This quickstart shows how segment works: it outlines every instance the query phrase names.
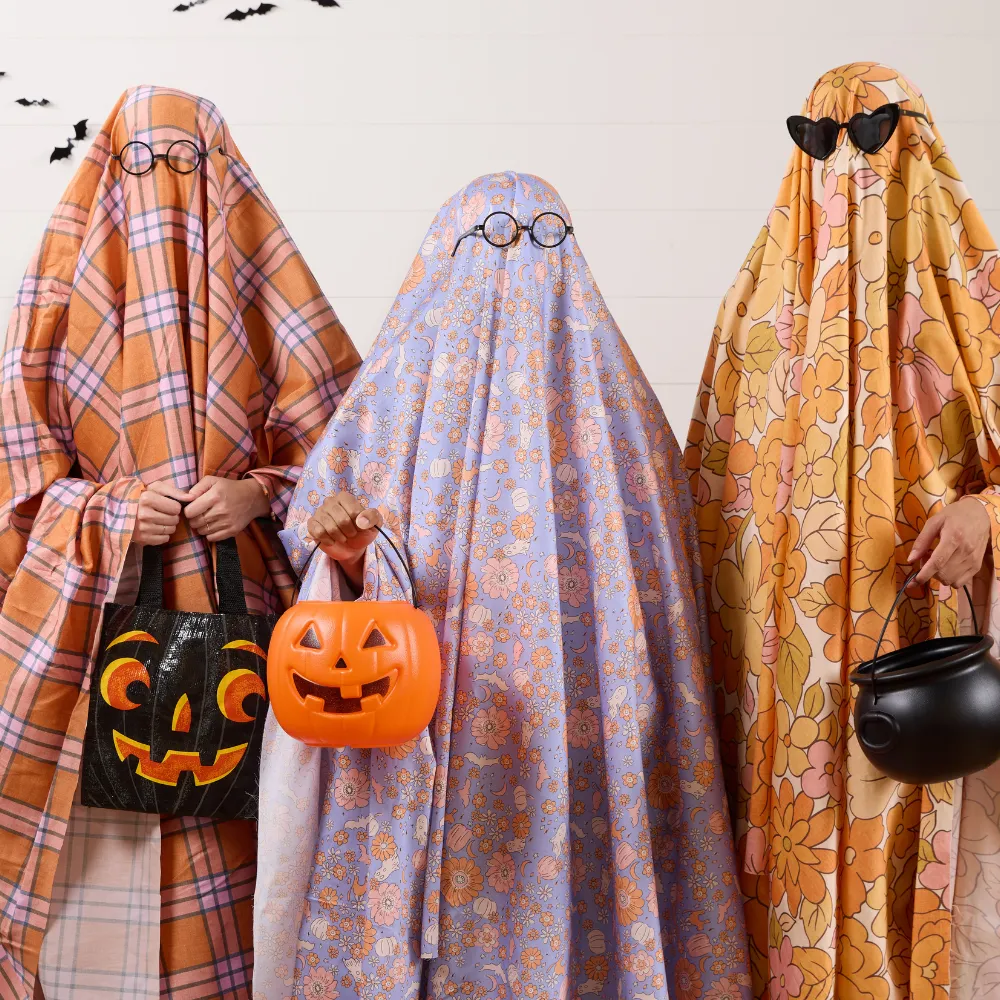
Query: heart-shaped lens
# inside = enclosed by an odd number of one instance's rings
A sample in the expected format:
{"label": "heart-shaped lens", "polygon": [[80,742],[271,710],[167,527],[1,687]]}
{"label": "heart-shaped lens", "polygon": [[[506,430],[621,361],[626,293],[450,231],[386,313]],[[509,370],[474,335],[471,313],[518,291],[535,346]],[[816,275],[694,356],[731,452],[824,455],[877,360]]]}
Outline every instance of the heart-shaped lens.
{"label": "heart-shaped lens", "polygon": [[895,104],[886,104],[869,114],[862,112],[853,116],[849,125],[849,136],[860,149],[869,154],[877,152],[889,141],[899,120],[899,107]]}
{"label": "heart-shaped lens", "polygon": [[832,119],[825,117],[816,122],[802,116],[794,116],[787,119],[787,125],[789,133],[794,142],[807,154],[818,159],[826,159],[835,149],[840,126]]}

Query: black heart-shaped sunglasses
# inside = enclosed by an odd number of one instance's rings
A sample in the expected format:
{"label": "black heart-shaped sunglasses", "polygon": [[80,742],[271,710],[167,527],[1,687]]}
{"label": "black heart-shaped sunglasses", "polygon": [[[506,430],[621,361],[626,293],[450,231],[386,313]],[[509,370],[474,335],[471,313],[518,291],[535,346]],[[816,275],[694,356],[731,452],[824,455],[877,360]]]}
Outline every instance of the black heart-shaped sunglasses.
{"label": "black heart-shaped sunglasses", "polygon": [[816,159],[825,159],[835,150],[840,130],[847,129],[849,137],[859,149],[870,154],[877,152],[890,140],[902,115],[921,119],[929,125],[933,124],[924,113],[903,109],[896,103],[888,103],[871,112],[858,112],[847,123],[839,123],[828,116],[815,121],[803,116],[790,116],[786,123],[791,139],[806,153]]}

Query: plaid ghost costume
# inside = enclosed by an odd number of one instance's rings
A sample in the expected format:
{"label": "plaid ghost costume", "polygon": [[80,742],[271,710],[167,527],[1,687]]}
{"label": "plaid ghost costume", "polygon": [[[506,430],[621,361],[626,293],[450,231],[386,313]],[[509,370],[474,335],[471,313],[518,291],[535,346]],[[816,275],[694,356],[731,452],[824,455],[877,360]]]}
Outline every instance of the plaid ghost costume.
{"label": "plaid ghost costume", "polygon": [[[317,441],[360,361],[353,346],[212,104],[176,91],[145,87],[127,91],[109,118],[50,221],[17,296],[0,370],[0,922],[0,998],[32,998],[55,876],[78,780],[89,690],[102,606],[123,572],[143,484],[165,479],[186,490],[203,476],[254,477],[269,489],[274,519],[281,523],[304,457]],[[159,911],[160,993],[175,998],[248,998],[252,966],[251,908],[255,878],[255,829],[251,823],[154,819],[161,842]],[[253,523],[238,539],[250,613],[276,612],[289,602],[293,587],[271,524]],[[165,555],[165,597],[169,607],[197,611],[215,607],[211,548],[182,522]],[[177,174],[161,161],[143,177],[126,175],[112,155],[137,138],[161,154],[178,138],[211,152],[191,174]]]}

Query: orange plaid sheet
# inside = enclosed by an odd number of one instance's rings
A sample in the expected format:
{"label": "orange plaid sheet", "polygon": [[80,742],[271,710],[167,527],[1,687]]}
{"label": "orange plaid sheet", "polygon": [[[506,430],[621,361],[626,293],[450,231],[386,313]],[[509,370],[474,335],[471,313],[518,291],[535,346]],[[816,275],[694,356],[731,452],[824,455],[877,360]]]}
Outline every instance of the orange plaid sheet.
{"label": "orange plaid sheet", "polygon": [[[0,998],[31,999],[56,868],[77,783],[89,692],[89,670],[103,603],[123,568],[143,484],[166,478],[187,489],[206,473],[236,478],[252,474],[270,489],[274,517],[281,522],[304,457],[318,439],[360,362],[352,344],[212,104],[179,92],[147,87],[127,91],[109,118],[49,223],[17,296],[0,368],[0,966]],[[249,997],[252,968],[251,908],[256,870],[256,828],[250,823],[181,819],[162,822],[160,962],[161,994],[179,1000]],[[272,530],[256,523],[238,538],[250,613],[275,612],[288,602],[294,585]],[[181,529],[165,554],[167,603],[176,609],[209,611],[215,603],[209,546]],[[180,138],[210,152],[192,174],[175,173],[161,160],[142,178],[125,174],[113,156],[130,140],[143,140],[159,155]]]}

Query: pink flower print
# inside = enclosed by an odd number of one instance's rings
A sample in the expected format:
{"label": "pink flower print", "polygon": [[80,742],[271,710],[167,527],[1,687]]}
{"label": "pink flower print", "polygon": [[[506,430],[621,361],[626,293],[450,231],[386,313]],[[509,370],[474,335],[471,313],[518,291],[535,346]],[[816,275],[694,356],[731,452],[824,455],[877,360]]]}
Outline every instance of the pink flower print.
{"label": "pink flower print", "polygon": [[600,445],[602,438],[602,432],[596,421],[590,417],[580,417],[575,421],[572,429],[570,443],[574,453],[579,458],[584,458],[596,451]]}
{"label": "pink flower print", "polygon": [[804,979],[804,975],[795,965],[793,959],[793,947],[790,939],[786,935],[781,942],[780,949],[769,948],[769,965],[771,973],[770,986],[770,1000],[792,1000],[799,995]]}
{"label": "pink flower print", "polygon": [[479,711],[472,723],[471,730],[476,742],[487,747],[492,750],[497,750],[505,743],[511,729],[511,721],[506,712],[501,709],[492,707]]}
{"label": "pink flower print", "polygon": [[376,462],[369,462],[365,466],[360,479],[360,484],[364,492],[370,496],[381,499],[385,497],[388,492],[390,483],[388,469],[384,463]]}
{"label": "pink flower print", "polygon": [[634,462],[626,474],[626,482],[628,491],[633,495],[638,502],[644,503],[650,500],[656,481],[652,468],[639,462]]}
{"label": "pink flower print", "polygon": [[513,561],[505,557],[491,557],[485,563],[483,569],[482,583],[485,593],[492,598],[508,599],[516,589],[519,581],[519,570]]}
{"label": "pink flower print", "polygon": [[742,989],[735,980],[728,977],[723,977],[704,995],[703,1000],[743,1000],[744,993]]}
{"label": "pink flower print", "polygon": [[827,176],[824,188],[820,229],[818,234],[816,256],[818,260],[824,259],[829,251],[832,240],[832,233],[834,229],[844,226],[847,220],[848,210],[848,198],[843,194],[838,192],[838,175],[832,169]]}
{"label": "pink flower print", "polygon": [[485,429],[483,433],[482,447],[484,455],[492,455],[499,449],[503,442],[506,426],[496,415],[491,413],[487,416]]}
{"label": "pink flower print", "polygon": [[829,795],[833,801],[840,801],[842,794],[842,775],[839,756],[833,745],[828,742],[820,740],[813,743],[808,750],[807,758],[810,766],[802,775],[802,789],[810,798],[819,799]]}
{"label": "pink flower print", "polygon": [[575,518],[577,514],[579,505],[579,497],[577,493],[570,491],[566,491],[554,496],[554,502],[555,508],[563,518],[570,519]]}
{"label": "pink flower print", "polygon": [[336,1000],[339,996],[336,976],[329,971],[320,967],[315,967],[303,980],[303,996],[309,1000]]}
{"label": "pink flower print", "polygon": [[[894,379],[909,390],[905,393],[913,398],[917,412],[929,415],[937,414],[941,410],[942,400],[954,399],[957,394],[953,386],[951,374],[943,370],[931,355],[923,351],[918,343],[921,326],[930,318],[913,294],[906,293],[895,309],[896,329],[892,366]],[[893,316],[890,311],[890,332],[893,327]]]}
{"label": "pink flower print", "polygon": [[486,197],[484,192],[477,191],[469,196],[462,208],[462,231],[466,230],[470,228],[480,220],[480,216],[483,214],[486,206]]}
{"label": "pink flower print", "polygon": [[491,924],[485,924],[479,930],[478,934],[480,947],[486,952],[492,952],[498,947],[499,941],[499,933],[496,927]]}
{"label": "pink flower print", "polygon": [[572,607],[577,608],[584,604],[589,594],[589,578],[584,568],[578,565],[570,567],[561,567],[559,573],[560,594]]}
{"label": "pink flower print", "polygon": [[577,708],[572,711],[567,721],[567,737],[571,745],[578,748],[585,748],[595,743],[598,737],[598,721],[594,712],[588,708],[581,709]]}
{"label": "pink flower print", "polygon": [[935,834],[930,845],[935,859],[927,864],[922,873],[922,882],[929,889],[937,891],[947,888],[950,884],[951,830],[940,830]]}
{"label": "pink flower print", "polygon": [[398,885],[387,883],[376,883],[369,891],[369,906],[373,921],[377,924],[384,926],[390,925],[398,919],[401,911],[401,894]]}
{"label": "pink flower print", "polygon": [[488,864],[486,875],[488,884],[496,891],[502,893],[508,893],[513,887],[515,880],[515,865],[511,856],[505,852],[494,852]]}
{"label": "pink flower print", "polygon": [[494,639],[489,633],[483,632],[478,632],[472,639],[470,643],[471,652],[479,663],[484,663],[489,659],[492,654],[494,645]]}
{"label": "pink flower print", "polygon": [[369,778],[355,767],[349,770],[341,770],[335,781],[334,794],[336,803],[341,807],[346,809],[363,808],[368,805],[370,797]]}

